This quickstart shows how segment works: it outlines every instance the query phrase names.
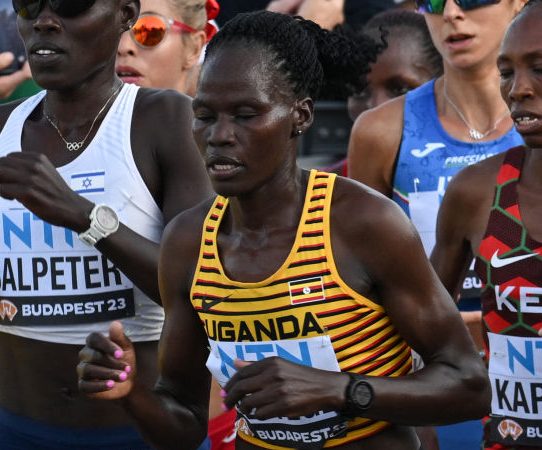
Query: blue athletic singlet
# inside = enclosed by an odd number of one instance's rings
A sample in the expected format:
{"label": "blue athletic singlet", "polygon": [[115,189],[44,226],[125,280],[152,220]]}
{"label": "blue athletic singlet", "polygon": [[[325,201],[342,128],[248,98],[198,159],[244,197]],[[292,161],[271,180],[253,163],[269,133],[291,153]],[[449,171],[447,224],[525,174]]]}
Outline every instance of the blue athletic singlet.
{"label": "blue athletic singlet", "polygon": [[[407,213],[421,236],[426,253],[430,255],[435,243],[436,221],[438,210],[448,183],[454,175],[464,168],[510,148],[523,144],[522,138],[514,128],[496,140],[484,142],[465,142],[454,138],[446,132],[439,121],[434,92],[435,81],[433,80],[406,94],[405,100],[403,132],[393,182],[393,200]],[[469,277],[463,288],[469,290]],[[474,286],[471,279],[471,287],[479,288],[481,285]],[[479,296],[477,288],[475,296]]]}

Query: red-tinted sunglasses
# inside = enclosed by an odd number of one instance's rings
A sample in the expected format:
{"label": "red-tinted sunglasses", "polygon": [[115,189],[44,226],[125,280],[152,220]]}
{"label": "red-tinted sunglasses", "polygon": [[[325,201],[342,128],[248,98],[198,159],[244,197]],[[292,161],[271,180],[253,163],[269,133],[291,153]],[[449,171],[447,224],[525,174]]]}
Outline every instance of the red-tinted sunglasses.
{"label": "red-tinted sunglasses", "polygon": [[136,44],[144,48],[155,47],[161,43],[170,29],[174,29],[183,32],[192,33],[197,31],[196,29],[184,23],[174,19],[169,19],[157,14],[149,13],[145,13],[140,15],[137,21],[130,31],[132,37]]}
{"label": "red-tinted sunglasses", "polygon": [[[136,44],[143,48],[150,48],[158,46],[164,39],[170,29],[176,30],[180,32],[191,33],[197,32],[198,30],[178,20],[167,18],[155,13],[142,13],[139,17],[137,21],[130,31],[132,37]],[[208,23],[205,30],[207,35],[207,41],[216,33],[216,29],[213,24]]]}

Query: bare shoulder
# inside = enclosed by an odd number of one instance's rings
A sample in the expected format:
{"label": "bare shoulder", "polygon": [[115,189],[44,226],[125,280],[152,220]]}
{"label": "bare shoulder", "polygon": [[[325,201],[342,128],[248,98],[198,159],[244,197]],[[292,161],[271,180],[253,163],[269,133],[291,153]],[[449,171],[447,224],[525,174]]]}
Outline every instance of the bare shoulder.
{"label": "bare shoulder", "polygon": [[163,90],[144,88],[140,88],[135,101],[132,122],[132,141],[136,147],[150,148],[156,151],[169,151],[172,147],[177,150],[181,144],[192,145],[193,138],[191,133],[192,117],[191,98],[174,90]]}
{"label": "bare shoulder", "polygon": [[194,248],[199,252],[203,223],[215,199],[214,197],[205,200],[195,206],[176,215],[166,226],[162,240],[162,246],[166,249],[168,253],[176,254],[192,252]]}
{"label": "bare shoulder", "polygon": [[167,222],[181,211],[191,208],[210,195],[210,188],[204,165],[192,134],[192,116],[191,98],[176,91],[140,88],[134,106],[131,133],[132,152],[137,166],[145,182],[162,210]]}
{"label": "bare shoulder", "polygon": [[375,108],[363,112],[355,121],[352,132],[355,137],[362,140],[361,142],[373,143],[378,145],[395,144],[399,144],[402,132],[405,100],[405,96],[401,96],[384,103]]}
{"label": "bare shoulder", "polygon": [[148,121],[153,120],[157,117],[161,120],[166,121],[161,126],[165,127],[170,121],[180,122],[184,119],[192,119],[192,110],[191,106],[192,100],[189,96],[170,89],[139,88],[134,107],[134,119],[140,119]]}
{"label": "bare shoulder", "polygon": [[384,298],[382,288],[394,280],[404,282],[404,274],[397,268],[406,264],[429,265],[417,232],[406,215],[397,204],[387,197],[373,189],[353,180],[338,177],[333,194],[331,213],[331,238],[334,258],[342,279],[357,292],[379,302],[384,302]]}
{"label": "bare shoulder", "polygon": [[353,178],[366,184],[389,196],[391,192],[392,173],[395,160],[401,143],[403,122],[404,97],[398,97],[375,108],[364,112],[356,120],[353,127],[348,148],[348,161],[349,175]]}
{"label": "bare shoulder", "polygon": [[342,177],[337,177],[333,195],[332,219],[334,224],[340,223],[340,229],[347,239],[359,240],[359,236],[371,236],[371,239],[364,240],[364,245],[369,247],[378,246],[381,239],[386,240],[396,237],[415,234],[415,231],[404,212],[390,199],[376,190],[354,180]]}

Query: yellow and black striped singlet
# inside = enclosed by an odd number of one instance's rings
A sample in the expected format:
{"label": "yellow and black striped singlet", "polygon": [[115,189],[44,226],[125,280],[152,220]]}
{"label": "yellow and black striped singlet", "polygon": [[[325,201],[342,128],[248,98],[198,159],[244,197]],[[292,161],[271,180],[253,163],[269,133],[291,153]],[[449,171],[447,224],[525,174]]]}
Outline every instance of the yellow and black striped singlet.
{"label": "yellow and black striped singlet", "polygon": [[[205,220],[199,259],[191,290],[191,301],[203,324],[211,341],[260,342],[328,336],[341,371],[348,371],[371,376],[401,376],[410,372],[412,364],[410,348],[399,335],[382,307],[352,290],[339,276],[333,257],[330,234],[330,211],[335,175],[312,170],[310,174],[303,210],[294,245],[282,266],[271,276],[261,282],[241,282],[230,279],[225,273],[220,261],[217,245],[217,233],[228,204],[227,198],[217,197]],[[348,422],[346,434],[327,440],[325,448],[334,447],[374,435],[387,427],[389,423],[361,418]],[[270,444],[240,431],[238,436],[263,448],[278,449],[290,448]]]}

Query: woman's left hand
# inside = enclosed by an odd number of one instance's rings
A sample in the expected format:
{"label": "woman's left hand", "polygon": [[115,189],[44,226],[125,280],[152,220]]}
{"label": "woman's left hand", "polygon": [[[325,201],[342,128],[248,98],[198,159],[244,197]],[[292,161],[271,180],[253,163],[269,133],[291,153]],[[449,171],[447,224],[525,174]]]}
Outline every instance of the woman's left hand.
{"label": "woman's left hand", "polygon": [[236,360],[235,365],[238,370],[224,388],[225,393],[224,404],[229,410],[237,404],[242,412],[253,415],[260,420],[276,417],[295,417],[312,414],[321,410],[337,410],[343,408],[345,390],[350,378],[345,373],[320,370],[293,363],[278,357],[270,357],[254,363]]}

